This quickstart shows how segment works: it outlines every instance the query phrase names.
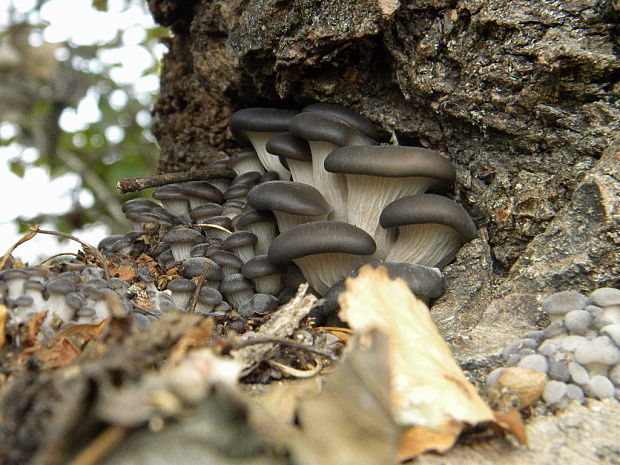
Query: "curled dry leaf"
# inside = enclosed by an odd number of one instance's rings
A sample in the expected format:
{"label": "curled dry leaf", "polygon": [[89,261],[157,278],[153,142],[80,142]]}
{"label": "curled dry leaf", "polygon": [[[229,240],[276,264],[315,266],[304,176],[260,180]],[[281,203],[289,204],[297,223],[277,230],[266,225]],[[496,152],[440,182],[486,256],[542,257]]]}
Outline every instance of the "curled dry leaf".
{"label": "curled dry leaf", "polygon": [[529,369],[520,367],[508,367],[503,369],[497,380],[498,384],[503,386],[520,397],[519,407],[522,408],[532,404],[537,400],[541,398],[543,392],[547,381],[547,376],[543,373]]}
{"label": "curled dry leaf", "polygon": [[449,348],[432,321],[427,306],[413,295],[403,280],[391,280],[383,266],[376,269],[364,265],[357,278],[347,278],[347,289],[339,298],[341,318],[348,323],[353,330],[362,333],[376,328],[387,334],[390,340],[390,364],[393,411],[398,424],[417,427],[403,436],[400,452],[404,459],[426,450],[444,451],[450,448],[464,427],[494,420],[493,412],[478,394],[475,388],[467,379],[453,358]]}

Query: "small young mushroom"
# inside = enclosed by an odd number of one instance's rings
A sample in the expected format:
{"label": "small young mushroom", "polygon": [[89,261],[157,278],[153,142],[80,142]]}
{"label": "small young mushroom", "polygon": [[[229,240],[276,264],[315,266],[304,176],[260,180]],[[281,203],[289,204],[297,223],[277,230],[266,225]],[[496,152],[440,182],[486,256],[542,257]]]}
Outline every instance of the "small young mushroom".
{"label": "small young mushroom", "polygon": [[176,262],[181,262],[191,256],[190,253],[192,247],[199,243],[203,242],[204,238],[200,232],[190,228],[178,228],[170,230],[163,238],[163,241],[169,244],[173,255]]}
{"label": "small young mushroom", "polygon": [[207,239],[214,238],[224,241],[230,234],[231,226],[231,219],[225,216],[221,215],[219,216],[214,216],[205,220],[200,227],[204,233]]}
{"label": "small young mushroom", "polygon": [[254,247],[257,241],[257,236],[249,231],[237,231],[226,238],[222,245],[224,249],[235,254],[245,263],[254,258]]}
{"label": "small young mushroom", "polygon": [[184,312],[188,312],[188,305],[195,289],[196,285],[193,281],[185,278],[179,278],[173,280],[168,283],[167,289],[171,291],[172,300],[178,310]]}
{"label": "small young mushroom", "polygon": [[257,185],[263,176],[264,175],[256,171],[251,171],[240,175],[236,176],[232,181],[230,186],[232,187],[240,184],[252,186]]}
{"label": "small young mushroom", "polygon": [[228,276],[232,274],[238,274],[243,265],[243,261],[238,257],[234,254],[228,251],[222,250],[216,250],[208,254],[208,257],[220,266],[222,270],[224,277]]}
{"label": "small young mushroom", "polygon": [[6,283],[7,287],[7,297],[10,299],[15,299],[22,295],[24,290],[23,288],[24,284],[29,277],[27,272],[19,269],[11,269],[0,272],[0,280]]}
{"label": "small young mushroom", "polygon": [[238,176],[250,172],[258,172],[260,178],[260,174],[264,173],[265,169],[261,163],[257,154],[254,150],[243,150],[230,156],[228,165]]}
{"label": "small young mushroom", "polygon": [[298,113],[296,110],[287,110],[271,108],[248,108],[235,112],[231,117],[229,123],[230,130],[236,140],[243,146],[253,146],[262,164],[266,170],[277,172],[281,179],[289,179],[290,173],[280,163],[277,157],[269,153],[265,148],[266,144],[270,138],[280,133],[287,131],[292,117]]}
{"label": "small young mushroom", "polygon": [[213,312],[214,308],[222,302],[222,296],[219,291],[213,288],[207,287],[203,287],[199,292],[195,309],[195,313],[200,314],[207,315],[212,312]]}
{"label": "small young mushroom", "polygon": [[169,184],[157,188],[153,193],[153,198],[161,201],[165,209],[177,216],[182,217],[189,214],[189,201],[186,195],[181,192],[177,184]]}
{"label": "small young mushroom", "polygon": [[235,308],[238,308],[254,294],[251,282],[238,273],[236,273],[225,276],[220,285],[219,289],[231,306]]}
{"label": "small young mushroom", "polygon": [[333,220],[344,221],[347,217],[347,193],[346,180],[343,174],[326,171],[324,164],[325,160],[330,153],[338,147],[347,146],[376,145],[376,141],[369,138],[361,132],[340,119],[325,113],[303,112],[294,117],[290,124],[290,132],[294,135],[308,141],[312,155],[314,185],[325,197],[327,201],[334,209]]}
{"label": "small young mushroom", "polygon": [[332,208],[325,200],[319,191],[313,187],[305,184],[291,181],[272,181],[272,182],[256,185],[248,195],[248,204],[257,210],[271,210],[277,219],[279,229],[282,233],[297,225],[314,221],[326,220]]}
{"label": "small young mushroom", "polygon": [[252,209],[243,213],[235,219],[235,228],[237,231],[246,230],[256,235],[257,239],[255,246],[255,255],[263,255],[267,253],[268,248],[272,241],[276,236],[276,228],[277,224],[276,219],[272,212],[268,210],[261,211]]}
{"label": "small young mushroom", "polygon": [[64,321],[68,321],[72,319],[75,313],[74,309],[67,303],[65,296],[68,294],[77,290],[75,283],[68,279],[58,277],[48,281],[46,285],[46,290],[48,294],[48,298],[46,304],[46,309],[48,310],[47,321],[51,321],[54,317],[58,317]]}
{"label": "small young mushroom", "polygon": [[202,276],[207,266],[209,266],[203,286],[217,289],[223,277],[223,272],[221,267],[211,259],[204,257],[193,257],[184,260],[179,268],[179,271],[182,277],[188,279],[197,278]]}
{"label": "small young mushroom", "polygon": [[364,262],[363,256],[371,255],[375,252],[376,246],[371,236],[361,229],[347,223],[336,221],[320,221],[300,225],[288,230],[275,238],[268,250],[268,257],[275,265],[284,265],[291,261],[298,266],[308,281],[319,294],[324,295],[331,286],[341,279],[345,277],[357,266]]}
{"label": "small young mushroom", "polygon": [[247,204],[245,201],[232,199],[226,201],[223,206],[222,215],[227,217],[231,219],[231,221],[242,213],[245,208],[246,208]]}
{"label": "small young mushroom", "polygon": [[246,262],[241,270],[241,274],[254,282],[254,286],[258,293],[269,294],[276,296],[282,289],[282,268],[277,266],[270,261],[267,255],[259,255]]}
{"label": "small young mushroom", "polygon": [[222,214],[223,206],[215,203],[206,203],[199,206],[192,208],[189,213],[190,217],[194,223],[199,224],[203,223],[210,218],[215,216],[219,216]]}
{"label": "small young mushroom", "polygon": [[459,204],[445,197],[433,194],[419,194],[398,199],[388,205],[382,212],[379,220],[382,227],[387,228],[399,227],[398,237],[386,257],[386,261],[415,263],[431,267],[442,267],[451,262],[462,244],[471,240],[476,237],[476,227],[466,210]]}
{"label": "small young mushroom", "polygon": [[393,232],[380,227],[379,218],[382,210],[389,204],[399,198],[425,192],[429,187],[437,185],[449,186],[454,182],[456,174],[450,162],[436,151],[415,147],[392,145],[388,146],[373,146],[341,147],[330,153],[325,160],[325,171],[345,175],[347,188],[347,222],[359,227],[373,236],[377,245],[376,259],[384,260],[393,241]]}

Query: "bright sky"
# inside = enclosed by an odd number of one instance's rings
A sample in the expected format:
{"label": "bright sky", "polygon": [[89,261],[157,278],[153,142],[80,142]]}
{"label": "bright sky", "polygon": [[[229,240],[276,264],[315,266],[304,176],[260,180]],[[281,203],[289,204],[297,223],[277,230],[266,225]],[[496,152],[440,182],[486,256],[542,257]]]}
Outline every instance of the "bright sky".
{"label": "bright sky", "polygon": [[[145,28],[155,26],[152,17],[144,12],[140,5],[133,5],[126,9],[127,0],[108,0],[108,12],[98,12],[90,7],[90,0],[51,0],[46,2],[38,15],[31,18],[32,23],[43,21],[49,24],[40,34],[33,35],[30,41],[32,46],[38,46],[45,42],[56,42],[69,41],[76,45],[90,45],[109,41],[113,39],[118,30],[122,30],[123,46],[117,49],[101,51],[98,58],[106,64],[119,63],[110,76],[120,84],[133,84],[139,97],[148,101],[149,96],[158,91],[158,78],[154,76],[142,77],[142,72],[154,64],[151,55],[138,45],[145,35]],[[21,237],[12,221],[19,216],[27,218],[42,213],[61,213],[69,210],[72,203],[70,193],[80,182],[78,175],[69,174],[50,180],[46,168],[28,168],[24,178],[19,178],[9,170],[9,162],[18,156],[27,163],[38,158],[35,149],[21,150],[17,145],[0,148],[0,216],[0,246],[7,248]],[[81,247],[73,242],[60,243],[51,236],[39,235],[15,250],[15,256],[32,263],[57,253],[78,251]],[[70,131],[75,131],[99,120],[101,116],[97,107],[98,94],[90,91],[75,110],[65,110],[60,120],[61,128]],[[109,233],[105,227],[99,226],[82,231],[73,231],[74,235],[94,246]],[[18,12],[29,12],[37,0],[14,0],[13,5]],[[127,101],[127,95],[121,90],[112,95],[111,106],[121,109]],[[122,138],[123,134],[121,126],[112,126],[106,132],[106,136],[112,141]],[[10,123],[0,122],[0,137],[10,137],[16,127]],[[8,21],[7,2],[1,1],[0,6],[0,30]],[[92,196],[82,189],[78,195],[85,206],[92,205]],[[99,64],[94,60],[83,65],[94,71]],[[150,121],[150,116],[146,114],[141,117],[146,126]],[[57,59],[63,59],[63,48],[57,52]],[[49,224],[41,227],[51,229]],[[0,250],[1,257],[6,250]]]}

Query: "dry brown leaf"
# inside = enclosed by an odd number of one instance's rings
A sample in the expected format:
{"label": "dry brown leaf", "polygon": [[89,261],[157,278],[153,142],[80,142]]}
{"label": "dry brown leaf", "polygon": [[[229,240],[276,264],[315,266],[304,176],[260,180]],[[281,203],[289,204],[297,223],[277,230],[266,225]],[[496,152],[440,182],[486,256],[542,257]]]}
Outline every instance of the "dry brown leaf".
{"label": "dry brown leaf", "polygon": [[385,335],[376,330],[368,335],[371,343],[365,351],[357,344],[326,379],[321,393],[316,397],[304,400],[299,407],[298,415],[301,431],[293,442],[293,453],[298,464],[303,465],[388,465],[397,461],[398,443],[402,430],[394,421],[390,407],[390,394],[388,358],[388,341]]}
{"label": "dry brown leaf", "polygon": [[454,444],[462,429],[462,425],[456,422],[452,431],[442,430],[441,431],[419,426],[412,427],[405,431],[401,437],[399,451],[400,459],[403,460],[411,457],[415,457],[427,451],[433,451],[442,453],[450,449]]}
{"label": "dry brown leaf", "polygon": [[[390,340],[390,360],[393,410],[398,424],[409,426],[417,426],[456,437],[465,425],[473,425],[494,420],[493,412],[478,394],[475,388],[467,379],[453,358],[449,348],[433,323],[427,306],[413,295],[402,279],[391,280],[384,266],[374,269],[368,265],[360,269],[358,277],[346,279],[347,290],[338,298],[341,308],[340,317],[356,331],[362,333],[376,328],[386,333]],[[445,446],[445,439],[442,435],[437,447]],[[428,444],[426,449],[435,449],[434,444]],[[454,427],[460,424],[461,428]]]}
{"label": "dry brown leaf", "polygon": [[108,271],[110,276],[118,278],[127,281],[131,280],[137,277],[136,269],[133,263],[124,263],[120,264],[109,264]]}
{"label": "dry brown leaf", "polygon": [[500,427],[512,433],[521,445],[527,445],[528,443],[524,424],[521,415],[517,409],[511,409],[508,413],[498,412],[494,412],[495,418]]}
{"label": "dry brown leaf", "polygon": [[174,365],[184,357],[190,348],[204,347],[209,345],[215,326],[214,320],[211,318],[206,318],[196,327],[191,328],[177,343],[173,349],[167,362],[167,365]]}
{"label": "dry brown leaf", "polygon": [[8,307],[5,305],[0,305],[0,349],[2,349],[4,345],[5,341],[5,328],[6,320],[8,312]]}

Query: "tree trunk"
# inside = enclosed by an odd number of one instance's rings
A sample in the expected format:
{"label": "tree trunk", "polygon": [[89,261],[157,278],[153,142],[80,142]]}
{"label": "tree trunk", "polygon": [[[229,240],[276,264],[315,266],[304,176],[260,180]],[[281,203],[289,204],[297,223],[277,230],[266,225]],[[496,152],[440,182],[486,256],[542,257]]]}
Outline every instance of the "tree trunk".
{"label": "tree trunk", "polygon": [[540,323],[539,301],[553,292],[569,289],[589,292],[598,287],[620,284],[620,109],[618,102],[620,64],[616,39],[619,5],[609,2],[570,0],[561,2],[529,1],[437,0],[415,1],[381,0],[240,0],[204,2],[149,0],[154,17],[174,32],[163,64],[161,93],[154,110],[159,120],[154,130],[162,149],[161,172],[198,167],[237,148],[226,126],[231,112],[251,105],[298,108],[315,101],[342,103],[375,121],[385,142],[395,133],[401,144],[430,147],[446,154],[457,168],[458,178],[454,197],[474,216],[481,236],[465,247],[454,264],[447,268],[448,289],[432,309],[437,323],[454,346],[459,360],[484,363],[488,356]]}

